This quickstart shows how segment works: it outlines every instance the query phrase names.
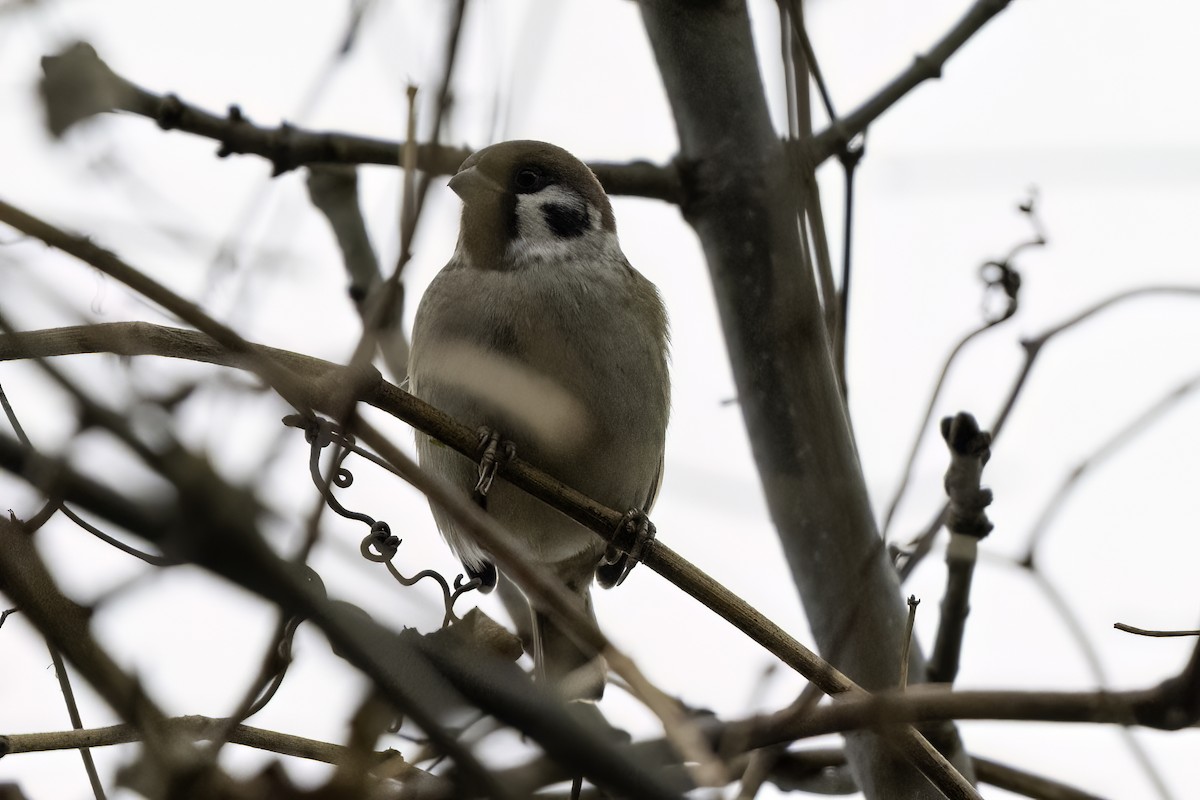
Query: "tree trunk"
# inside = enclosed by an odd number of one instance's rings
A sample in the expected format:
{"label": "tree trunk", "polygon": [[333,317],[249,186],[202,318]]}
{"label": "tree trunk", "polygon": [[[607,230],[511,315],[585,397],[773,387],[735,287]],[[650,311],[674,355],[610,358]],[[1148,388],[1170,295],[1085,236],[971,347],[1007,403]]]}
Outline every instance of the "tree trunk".
{"label": "tree trunk", "polygon": [[[641,0],[642,15],[672,107],[678,131],[685,188],[684,215],[698,234],[709,265],[741,407],[767,501],[821,654],[865,688],[875,690],[897,685],[906,612],[897,577],[878,536],[842,397],[838,386],[814,276],[802,255],[796,212],[805,177],[789,166],[785,149],[769,118],[745,4],[742,0]],[[848,736],[848,758],[862,789],[868,798],[932,798],[941,796],[916,769],[891,754],[873,734]],[[915,647],[910,675],[922,675],[923,659]],[[961,771],[966,760],[956,753],[949,755]]]}

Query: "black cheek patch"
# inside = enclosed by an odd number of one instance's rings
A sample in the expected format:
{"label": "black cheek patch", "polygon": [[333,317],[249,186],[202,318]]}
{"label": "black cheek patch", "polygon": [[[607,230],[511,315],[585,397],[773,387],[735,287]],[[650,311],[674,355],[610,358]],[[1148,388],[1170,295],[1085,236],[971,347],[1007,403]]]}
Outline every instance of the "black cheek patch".
{"label": "black cheek patch", "polygon": [[565,238],[574,238],[582,235],[589,228],[589,217],[586,205],[579,207],[555,203],[541,204],[541,211],[548,226],[556,235]]}

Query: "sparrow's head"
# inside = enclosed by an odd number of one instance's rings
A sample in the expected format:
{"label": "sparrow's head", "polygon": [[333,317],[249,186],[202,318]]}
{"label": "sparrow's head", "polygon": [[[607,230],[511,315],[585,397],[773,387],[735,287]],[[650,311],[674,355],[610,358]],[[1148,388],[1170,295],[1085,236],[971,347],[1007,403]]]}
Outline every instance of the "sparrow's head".
{"label": "sparrow's head", "polygon": [[541,142],[520,139],[489,146],[468,157],[448,184],[464,201],[458,252],[477,269],[518,269],[533,262],[564,261],[600,256],[617,249],[614,217],[611,205],[600,183],[588,167],[562,148]]}

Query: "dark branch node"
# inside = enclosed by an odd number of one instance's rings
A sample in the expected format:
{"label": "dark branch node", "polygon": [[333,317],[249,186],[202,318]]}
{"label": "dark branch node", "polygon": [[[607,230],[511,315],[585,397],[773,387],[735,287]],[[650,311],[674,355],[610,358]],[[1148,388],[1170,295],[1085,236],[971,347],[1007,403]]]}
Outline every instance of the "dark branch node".
{"label": "dark branch node", "polygon": [[160,128],[167,131],[175,129],[180,125],[185,108],[184,104],[177,95],[171,93],[164,96],[158,107],[155,120]]}
{"label": "dark branch node", "polygon": [[914,63],[917,70],[929,79],[941,79],[942,75],[942,65],[939,60],[931,57],[927,54],[919,54],[914,57]]}
{"label": "dark branch node", "polygon": [[839,160],[844,168],[848,171],[852,171],[859,163],[865,155],[865,131],[847,139],[843,137],[840,142],[841,146],[838,155]]}
{"label": "dark branch node", "polygon": [[272,164],[272,177],[277,177],[295,168],[299,162],[294,158],[293,137],[294,128],[284,120],[276,130],[272,132],[269,138],[270,148],[270,153],[269,157]]}
{"label": "dark branch node", "polygon": [[951,463],[943,482],[951,504],[947,527],[951,532],[965,534],[981,539],[991,531],[993,526],[987,518],[985,509],[993,500],[992,492],[981,487],[981,472],[990,457],[991,434],[981,430],[973,416],[962,411],[957,416],[944,418],[941,424],[941,433],[951,452]]}

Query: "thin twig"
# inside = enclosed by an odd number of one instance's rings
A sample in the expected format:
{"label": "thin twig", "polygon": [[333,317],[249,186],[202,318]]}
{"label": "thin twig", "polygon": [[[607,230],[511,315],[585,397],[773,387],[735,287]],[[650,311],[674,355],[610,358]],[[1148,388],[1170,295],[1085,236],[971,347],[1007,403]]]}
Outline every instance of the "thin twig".
{"label": "thin twig", "polygon": [[[143,732],[129,723],[98,728],[23,734],[7,734],[0,737],[0,746],[7,755],[81,748],[112,746],[142,741]],[[347,749],[340,745],[250,726],[239,724],[234,726],[228,737],[230,743],[303,759],[337,765],[343,758]],[[169,719],[164,722],[173,733],[197,741],[211,741],[224,734],[228,719],[188,715]],[[434,777],[410,764],[406,764],[395,777],[403,779],[419,774]],[[375,754],[379,762],[396,759],[399,754],[390,749]],[[394,767],[401,762],[392,761]]]}
{"label": "thin twig", "polygon": [[911,66],[895,78],[861,106],[846,116],[831,123],[830,127],[815,136],[811,143],[814,164],[819,164],[837,153],[856,135],[865,131],[869,125],[922,82],[941,77],[942,68],[949,59],[992,18],[1007,7],[1011,0],[978,0],[945,36],[926,53],[915,57]]}
{"label": "thin twig", "polygon": [[[1102,659],[1078,614],[1068,601],[1038,566],[1035,559],[1013,564],[1025,570],[1033,579],[1035,587],[1042,593],[1065,627],[1085,661],[1095,683],[1105,692],[1111,682]],[[1147,749],[1131,728],[1123,726],[1117,729],[1118,735],[1134,761],[1145,776],[1159,798],[1163,800],[1172,800],[1174,795]]]}
{"label": "thin twig", "polygon": [[990,429],[994,440],[999,436],[1021,393],[1034,364],[1043,347],[1052,339],[1114,306],[1129,300],[1158,295],[1200,297],[1200,287],[1181,285],[1157,285],[1140,287],[1115,294],[1098,302],[1036,336],[1021,342],[1026,354],[1025,363],[997,417]]}
{"label": "thin twig", "polygon": [[[124,355],[158,355],[245,368],[249,352],[229,352],[202,333],[144,323],[110,323],[0,336],[0,361],[18,358],[43,358],[87,352],[112,352]],[[798,642],[747,603],[668,548],[659,537],[644,558],[647,565],[734,625],[827,693],[836,694],[860,691],[855,684]],[[477,437],[470,429],[375,375],[373,382],[356,381],[361,388],[360,400],[403,420],[469,456],[475,453]],[[610,540],[625,515],[600,505],[517,458],[506,465],[505,478]],[[296,379],[310,386],[335,386],[350,382],[341,366],[282,350],[247,344],[249,351],[259,358],[269,358],[288,369]],[[322,409],[321,397],[313,397]]]}
{"label": "thin twig", "polygon": [[[266,549],[254,531],[245,530],[249,519],[234,519],[241,512],[252,518],[257,505],[217,478],[206,461],[197,459],[163,432],[165,440],[152,449],[134,434],[125,418],[100,405],[43,359],[38,366],[79,403],[87,419],[114,434],[149,466],[177,487],[191,512],[184,526],[203,526],[206,517],[213,516],[204,537],[204,548],[218,548],[223,545],[210,535],[214,530],[236,537],[232,530],[240,530],[247,539],[236,544],[261,560],[268,557],[255,549],[255,543]],[[73,255],[141,293],[208,333],[224,346],[246,358],[246,364],[296,409],[312,413],[308,396],[312,391],[283,366],[255,351],[245,340],[196,306],[86,239],[68,234],[0,201],[0,220]],[[384,668],[377,653],[360,651],[358,665],[443,748],[452,754],[470,782],[504,798],[509,794],[496,784],[473,754],[461,746],[441,728],[430,707]],[[343,646],[361,646],[360,631],[339,628],[343,618],[322,605],[325,615],[323,629],[327,636],[344,636]],[[164,528],[162,519],[130,529],[159,544],[182,523]],[[40,461],[27,447],[10,454],[10,470],[30,480],[28,465]],[[307,586],[291,575],[270,585],[272,591],[299,593],[305,602],[313,602]],[[333,406],[343,408],[352,385],[329,389]],[[45,489],[60,479],[65,467],[44,465],[51,472],[41,477]],[[228,564],[220,556],[216,562],[203,564],[221,575],[246,579],[237,569],[232,576],[220,570]],[[108,505],[125,505],[122,498],[107,498]],[[286,607],[278,594],[265,593]],[[214,496],[197,499],[207,490]],[[46,617],[38,627],[46,632]],[[21,338],[19,334],[9,333],[6,338]],[[187,542],[186,547],[197,548],[196,542]],[[56,641],[68,656],[72,652]],[[155,742],[162,733],[153,730]]]}
{"label": "thin twig", "polygon": [[1118,622],[1114,624],[1113,628],[1133,634],[1150,637],[1181,637],[1200,636],[1200,629],[1188,630],[1151,630],[1139,628]]}
{"label": "thin twig", "polygon": [[[476,450],[476,437],[473,431],[375,375],[371,382],[341,377],[346,369],[317,359],[248,343],[231,354],[204,334],[143,323],[113,323],[0,336],[0,360],[61,355],[85,352],[115,352],[131,355],[152,354],[183,358],[243,368],[249,361],[268,357],[305,385],[333,387],[353,383],[361,388],[360,400],[400,418],[470,457]],[[648,566],[730,622],[828,694],[859,693],[864,691],[741,599],[667,547],[660,538],[653,541],[643,560]],[[519,459],[506,464],[505,479],[538,497],[610,541],[625,515],[600,505]],[[934,758],[918,740],[911,752],[914,758]],[[551,602],[548,607],[574,608],[570,603]],[[376,452],[397,466],[396,461],[376,447]],[[374,435],[369,439],[362,428],[363,439],[375,448]],[[323,407],[320,395],[311,398]],[[335,401],[327,396],[324,405]]]}
{"label": "thin twig", "polygon": [[976,756],[973,761],[977,776],[981,781],[1021,796],[1042,800],[1106,800],[1103,797],[1036,774],[988,759]]}
{"label": "thin twig", "polygon": [[[990,430],[994,442],[999,437],[1023,390],[1038,358],[1045,346],[1057,336],[1109,309],[1126,301],[1159,295],[1172,296],[1200,297],[1200,287],[1181,285],[1160,285],[1141,287],[1116,293],[1092,305],[1036,336],[1021,341],[1025,359]],[[943,505],[929,526],[908,545],[914,549],[901,571],[902,578],[906,578],[932,547],[932,540],[943,523],[949,506]]]}
{"label": "thin twig", "polygon": [[[388,392],[379,374],[356,373],[354,378],[330,388],[326,396],[297,380],[297,376],[195,306],[88,240],[68,234],[0,201],[0,220],[61,249],[98,268],[185,319],[249,362],[254,370],[297,409],[306,409],[318,402],[333,403],[338,414],[369,385]],[[867,694],[863,689],[765,617],[656,539],[647,546],[643,562],[734,624],[830,694]],[[587,644],[600,652],[611,647],[587,617],[571,618],[574,606],[562,599],[563,586],[518,558],[492,519],[468,502],[454,511],[522,588],[546,607],[562,614],[568,626],[591,639]],[[518,460],[506,465],[506,479],[580,522],[623,550],[629,549],[629,543],[622,540],[624,514],[602,506]],[[903,754],[940,786],[948,787],[956,797],[978,797],[977,791],[913,728],[900,729],[894,739]],[[358,432],[369,445],[401,471],[408,480],[449,510],[463,498],[426,477],[401,451],[363,422]],[[478,447],[475,433],[444,415],[391,386],[401,405],[427,408],[424,418],[438,420],[440,433],[423,430],[471,458]],[[671,708],[670,702],[643,697],[658,712]],[[142,455],[153,460],[158,454],[147,452]],[[680,741],[692,738],[685,732]]]}
{"label": "thin twig", "polygon": [[952,349],[943,363],[942,369],[935,383],[926,406],[924,416],[916,428],[916,433],[900,480],[894,492],[883,520],[881,534],[886,540],[893,519],[900,503],[911,481],[920,444],[932,418],[938,400],[951,367],[959,355],[971,341],[1002,322],[1004,320],[992,320],[973,330],[961,338]]}
{"label": "thin twig", "polygon": [[291,639],[302,620],[282,614],[263,659],[257,678],[253,681],[232,713],[224,722],[224,727],[218,727],[210,738],[213,743],[212,752],[214,756],[226,742],[230,741],[234,730],[265,706],[273,697],[282,683],[291,660]]}
{"label": "thin twig", "polygon": [[1085,475],[1110,458],[1165,416],[1173,408],[1190,394],[1200,388],[1200,373],[1178,385],[1142,411],[1106,439],[1089,454],[1068,471],[1057,490],[1047,502],[1038,516],[1030,532],[1023,561],[1033,560],[1035,552],[1057,514],[1063,507],[1067,499]]}
{"label": "thin twig", "polygon": [[90,630],[90,611],[68,599],[59,590],[29,536],[18,523],[0,517],[0,584],[47,640],[72,662],[92,687],[123,719],[139,728],[145,737],[146,753],[168,777],[191,772],[197,781],[217,778],[213,773],[203,774],[197,770],[204,765],[194,748],[187,747],[167,730],[165,714],[145,693],[137,682],[117,665],[93,637]]}
{"label": "thin twig", "polygon": [[[54,645],[47,641],[47,646],[51,657],[55,672],[73,729],[82,731],[83,725],[68,672],[61,655]],[[95,800],[105,800],[106,794],[96,768],[90,749],[86,747],[78,748]]]}
{"label": "thin twig", "polygon": [[[819,706],[803,719],[789,717],[777,726],[761,718],[743,724],[755,730],[741,732],[751,747],[902,722],[919,723],[937,720],[957,720],[978,719],[1096,724],[1138,725],[1161,730],[1178,730],[1200,722],[1200,712],[1180,703],[1184,699],[1170,680],[1150,689],[1123,691],[958,691],[931,684],[912,685],[903,694],[894,690]],[[726,726],[726,735],[742,726]]]}
{"label": "thin twig", "polygon": [[[614,648],[585,613],[567,600],[565,588],[544,570],[534,568],[516,552],[502,529],[476,506],[441,483],[430,479],[398,447],[361,420],[357,425],[361,436],[407,480],[460,519],[459,523],[472,530],[511,578],[567,625],[568,629],[584,637],[588,648],[607,654],[610,665],[640,692],[640,699],[663,720],[689,757],[700,762],[704,772],[711,777],[721,768],[690,732],[671,700],[639,672],[633,662]],[[315,404],[336,409],[330,412],[343,417],[356,400],[355,390],[373,382],[380,388],[387,383],[372,369],[373,380],[364,381],[366,370],[346,370],[357,377],[322,387],[312,386],[194,305],[86,239],[67,234],[0,201],[0,220],[85,261],[183,317],[239,356],[295,408],[310,413]],[[171,478],[170,470],[195,468],[164,461],[164,456],[146,447],[128,429],[123,419],[99,407],[43,361],[40,365],[85,407],[89,415],[118,435],[144,460]],[[475,433],[392,386],[393,391],[420,405],[455,432],[465,454],[473,456],[477,448]],[[610,540],[623,530],[624,515],[606,508],[573,491],[572,496],[585,499],[590,510],[605,511],[610,520],[602,529]],[[490,786],[490,779],[469,753],[457,747],[456,760],[469,766],[477,779]],[[688,565],[699,577],[708,578],[663,546],[659,558],[665,565]],[[825,663],[793,639],[811,667]],[[506,478],[512,482],[522,472],[519,461],[506,465]],[[421,722],[427,734],[439,730],[431,719]],[[570,491],[562,483],[546,478],[563,491]],[[182,458],[181,447],[167,451]],[[29,335],[25,333],[6,337],[21,340]],[[525,472],[543,474],[526,465]],[[442,746],[454,745],[443,737]],[[179,477],[181,483],[192,479]]]}
{"label": "thin twig", "polygon": [[[975,773],[981,783],[989,784],[1021,796],[1042,800],[1105,800],[1099,796],[1021,769],[974,755],[972,763]],[[813,748],[790,751],[779,760],[769,779],[783,791],[801,792],[805,791],[816,792],[828,784],[826,776],[831,770],[845,766],[845,754],[842,750]]]}
{"label": "thin twig", "polygon": [[820,68],[803,20],[803,9],[802,0],[788,0],[793,33],[797,43],[801,49],[808,69],[816,85],[828,118],[832,121],[838,118],[833,106],[831,95]]}
{"label": "thin twig", "polygon": [[907,601],[908,611],[906,619],[905,632],[901,654],[898,688],[902,692],[908,685],[909,663],[913,631],[917,610],[920,600],[911,594]]}
{"label": "thin twig", "polygon": [[[795,174],[795,181],[792,188],[798,208],[801,253],[806,269],[813,272],[820,287],[823,317],[828,335],[836,350],[842,338],[838,298],[818,182],[815,176],[815,165],[806,159],[793,157],[791,166]],[[805,47],[806,37],[802,3],[788,0],[785,43],[790,45],[784,58],[790,92],[789,105],[795,116],[794,136],[802,140],[812,137],[813,129],[809,77],[820,73],[812,57],[811,47]],[[839,357],[834,359],[838,370],[837,377],[844,396],[846,386],[843,360]]]}
{"label": "thin twig", "polygon": [[[35,520],[26,523],[31,530],[36,530],[57,511],[61,511],[66,517],[88,533],[117,549],[155,566],[167,566],[177,563],[171,559],[144,552],[122,542],[89,523],[68,507],[51,498],[37,515]],[[23,428],[1,384],[0,386],[0,404],[17,438],[24,446],[32,448],[32,443]]]}
{"label": "thin twig", "polygon": [[[1014,265],[1015,258],[1028,248],[1044,246],[1048,241],[1036,209],[1036,193],[1031,190],[1030,197],[1017,207],[1026,215],[1034,230],[1033,236],[1014,245],[1003,259],[985,262],[979,270],[986,287],[984,291],[999,290],[1004,294],[1005,306],[998,314],[987,314],[983,325],[968,333],[956,343],[946,358],[927,403],[924,415],[917,428],[902,474],[883,519],[881,534],[886,541],[896,511],[911,480],[919,447],[924,433],[928,427],[951,367],[969,343],[982,334],[1014,317],[1018,307],[1020,276]],[[985,293],[984,306],[988,299]]]}
{"label": "thin twig", "polygon": [[[413,188],[408,182],[411,175],[415,181],[415,172],[418,150],[413,144],[417,138],[416,117],[410,94],[409,128],[403,154],[406,177],[404,213],[402,217],[401,246],[393,280],[398,282],[404,268],[411,258],[411,247],[417,222],[424,207],[433,174],[427,171],[423,172],[413,194]],[[442,131],[451,98],[451,88],[464,28],[467,0],[456,0],[445,49],[445,60],[435,95],[436,103],[430,137],[435,146],[440,144]]]}

